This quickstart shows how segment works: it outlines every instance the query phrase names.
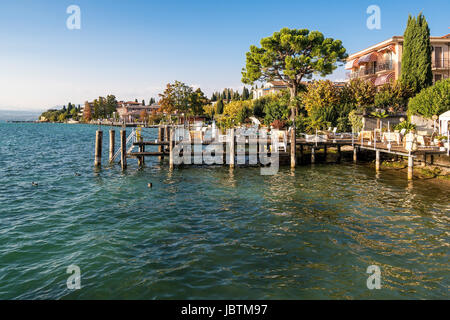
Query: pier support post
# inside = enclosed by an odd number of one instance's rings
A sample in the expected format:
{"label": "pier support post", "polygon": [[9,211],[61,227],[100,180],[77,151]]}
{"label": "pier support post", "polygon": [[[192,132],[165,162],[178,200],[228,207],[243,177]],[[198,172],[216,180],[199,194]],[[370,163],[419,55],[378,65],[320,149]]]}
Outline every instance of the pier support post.
{"label": "pier support post", "polygon": [[414,163],[413,158],[414,157],[410,156],[408,158],[408,180],[413,180],[413,169]]}
{"label": "pier support post", "polygon": [[311,163],[314,164],[315,162],[315,150],[314,146],[312,147],[311,148]]}
{"label": "pier support post", "polygon": [[342,156],[341,149],[341,145],[337,145],[337,163],[340,163],[341,161]]}
{"label": "pier support post", "polygon": [[[164,140],[164,132],[162,127],[160,125],[158,128],[158,138],[157,138],[159,143],[162,143]],[[158,148],[158,152],[163,152],[164,148],[163,145],[159,145]],[[158,157],[159,161],[162,161],[164,157],[162,156],[160,156]]]}
{"label": "pier support post", "polygon": [[[165,124],[164,129],[163,135],[164,139],[165,142],[169,142],[170,138],[169,133],[169,129],[167,124],[166,126]],[[165,146],[163,146],[163,150],[167,151],[168,148]]]}
{"label": "pier support post", "polygon": [[170,134],[169,139],[169,165],[170,169],[173,169],[174,165],[174,156],[173,152],[174,146],[174,133],[173,130]]}
{"label": "pier support post", "polygon": [[230,152],[229,157],[229,162],[230,168],[234,168],[235,166],[235,129],[231,127],[230,132],[229,148]]}
{"label": "pier support post", "polygon": [[324,161],[326,164],[327,160],[327,145],[324,145]]}
{"label": "pier support post", "polygon": [[109,163],[112,165],[115,152],[115,130],[110,130],[109,133]]}
{"label": "pier support post", "polygon": [[97,130],[96,133],[95,153],[95,158],[94,165],[97,166],[101,166],[102,147],[102,141],[103,133],[101,130]]}
{"label": "pier support post", "polygon": [[126,152],[127,154],[126,145],[126,138],[127,140],[126,134],[126,130],[122,130],[120,131],[121,149],[121,164],[122,170],[125,170],[127,167],[127,157]]}
{"label": "pier support post", "polygon": [[355,164],[357,161],[358,151],[358,147],[354,146],[353,151],[353,160]]}
{"label": "pier support post", "polygon": [[376,150],[376,160],[375,164],[376,168],[376,172],[379,172],[380,170],[380,151],[378,150]]}
{"label": "pier support post", "polygon": [[291,168],[295,168],[296,166],[296,134],[295,127],[292,127],[291,131],[290,144],[290,154],[291,158],[290,160]]}

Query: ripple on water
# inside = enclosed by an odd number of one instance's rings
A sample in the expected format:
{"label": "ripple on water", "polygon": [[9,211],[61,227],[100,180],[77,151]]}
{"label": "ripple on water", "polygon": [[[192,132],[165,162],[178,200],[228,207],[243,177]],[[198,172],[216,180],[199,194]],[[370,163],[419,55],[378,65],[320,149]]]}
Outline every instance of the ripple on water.
{"label": "ripple on water", "polygon": [[[0,146],[0,219],[0,298],[31,299],[90,298],[156,299],[211,298],[281,299],[324,298],[356,299],[365,298],[448,298],[449,201],[446,190],[416,182],[411,186],[400,176],[383,173],[377,178],[371,169],[352,165],[320,165],[299,167],[294,173],[282,168],[277,176],[261,176],[258,168],[239,168],[231,172],[226,168],[187,168],[170,171],[150,158],[146,170],[138,170],[131,160],[128,172],[122,174],[118,167],[104,167],[99,171],[92,169],[95,126],[44,124],[0,124],[0,133],[4,142]],[[82,273],[82,290],[70,291],[66,288],[66,268],[71,264],[79,265]],[[373,263],[381,267],[383,290],[367,291],[367,267]],[[151,140],[156,137],[155,129],[144,132]],[[31,187],[31,181],[39,182],[39,187]],[[147,188],[148,181],[153,183],[153,189]],[[107,147],[102,157],[107,158]]]}

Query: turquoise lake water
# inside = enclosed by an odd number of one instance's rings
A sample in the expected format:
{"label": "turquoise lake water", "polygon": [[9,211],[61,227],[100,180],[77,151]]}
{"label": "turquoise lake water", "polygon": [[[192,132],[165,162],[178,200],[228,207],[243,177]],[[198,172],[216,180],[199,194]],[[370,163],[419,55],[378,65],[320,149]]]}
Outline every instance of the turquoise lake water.
{"label": "turquoise lake water", "polygon": [[[405,175],[386,172],[376,175],[373,169],[365,165],[343,164],[321,164],[301,166],[294,171],[283,167],[276,176],[261,176],[259,168],[196,167],[179,168],[169,172],[167,164],[160,165],[155,159],[148,159],[146,168],[140,171],[131,159],[127,173],[122,173],[119,166],[107,167],[108,128],[104,128],[104,167],[100,170],[93,169],[95,126],[51,124],[0,124],[0,299],[393,299],[449,299],[449,280],[450,212],[449,191],[447,187],[421,181],[407,182]],[[66,285],[68,266],[74,264],[81,268],[81,290],[69,290]],[[381,290],[369,290],[366,284],[370,264],[381,268]],[[155,138],[156,130],[147,129],[146,136]],[[153,189],[146,187],[149,182],[153,183]]]}

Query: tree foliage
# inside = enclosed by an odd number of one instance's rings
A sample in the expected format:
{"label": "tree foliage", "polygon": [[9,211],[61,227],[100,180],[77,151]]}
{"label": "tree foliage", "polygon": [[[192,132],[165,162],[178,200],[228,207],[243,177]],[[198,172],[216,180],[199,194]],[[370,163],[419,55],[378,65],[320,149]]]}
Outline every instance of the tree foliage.
{"label": "tree foliage", "polygon": [[401,74],[401,82],[408,87],[415,93],[419,93],[423,89],[432,85],[433,81],[431,56],[432,50],[430,39],[430,30],[425,17],[420,13],[417,18],[410,15],[408,18],[407,26],[404,35],[403,53],[402,57]]}
{"label": "tree foliage", "polygon": [[424,89],[417,95],[413,98],[410,99],[408,107],[408,115],[420,115],[426,118],[431,118],[435,115],[439,115],[449,110],[450,110],[450,79],[445,79],[447,80],[438,81],[434,86]]}
{"label": "tree foliage", "polygon": [[406,110],[408,103],[409,98],[411,98],[413,94],[412,90],[400,81],[396,81],[395,83],[388,83],[379,88],[378,92],[375,95],[374,103],[375,107],[379,108],[386,109],[391,112],[396,112]]}
{"label": "tree foliage", "polygon": [[[346,51],[340,40],[335,40],[331,38],[325,38],[323,34],[317,31],[310,31],[306,29],[293,29],[283,28],[279,32],[275,32],[272,36],[262,39],[260,48],[254,45],[250,47],[250,51],[246,55],[246,66],[242,72],[242,82],[248,84],[252,84],[256,81],[260,81],[265,82],[275,80],[280,80],[285,82],[290,90],[291,102],[294,102],[294,98],[296,97],[303,78],[311,78],[314,73],[323,76],[330,74],[337,68],[337,63],[343,62],[347,57]],[[292,103],[295,110],[297,106]]]}
{"label": "tree foliage", "polygon": [[190,97],[193,92],[193,89],[180,81],[176,81],[172,84],[167,84],[166,88],[163,93],[164,94],[159,94],[160,98],[161,98],[159,102],[162,111],[166,112],[169,114],[176,112],[174,111],[186,113],[189,111],[189,107]]}

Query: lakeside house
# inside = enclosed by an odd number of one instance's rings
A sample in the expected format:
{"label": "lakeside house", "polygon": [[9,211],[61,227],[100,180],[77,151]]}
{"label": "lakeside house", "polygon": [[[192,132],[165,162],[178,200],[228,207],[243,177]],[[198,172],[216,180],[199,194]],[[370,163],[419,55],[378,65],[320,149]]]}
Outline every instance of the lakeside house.
{"label": "lakeside house", "polygon": [[[347,74],[347,80],[358,78],[374,83],[377,87],[399,79],[401,74],[401,66],[404,40],[403,36],[394,36],[394,37],[353,54],[348,57],[345,69],[350,71]],[[430,41],[432,46],[432,69],[434,82],[444,79],[450,78],[450,34],[440,37],[430,37]]]}
{"label": "lakeside house", "polygon": [[265,84],[262,88],[258,88],[253,90],[253,98],[254,100],[268,95],[273,94],[286,89],[288,88],[285,82],[283,81],[270,81]]}
{"label": "lakeside house", "polygon": [[[255,100],[265,96],[277,93],[288,88],[287,84],[283,81],[271,81],[266,83],[263,87],[259,88],[253,90],[253,100]],[[345,86],[347,82],[333,82],[334,86],[341,88]],[[314,82],[314,80],[306,82],[302,82],[303,85],[307,85]]]}
{"label": "lakeside house", "polygon": [[117,113],[119,116],[120,120],[124,120],[127,122],[134,122],[135,120],[139,120],[142,111],[144,111],[149,115],[154,112],[158,112],[160,108],[159,104],[154,104],[145,106],[140,103],[132,101],[125,102],[120,100],[118,103]]}

